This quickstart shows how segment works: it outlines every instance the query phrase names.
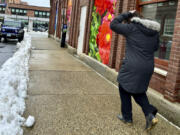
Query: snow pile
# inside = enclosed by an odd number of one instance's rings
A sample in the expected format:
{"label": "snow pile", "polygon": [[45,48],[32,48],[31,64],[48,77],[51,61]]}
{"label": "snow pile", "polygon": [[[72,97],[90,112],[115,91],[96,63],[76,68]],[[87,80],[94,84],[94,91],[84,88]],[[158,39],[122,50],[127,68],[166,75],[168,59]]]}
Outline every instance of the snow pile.
{"label": "snow pile", "polygon": [[48,32],[42,32],[36,31],[38,32],[32,31],[28,32],[33,36],[37,37],[42,36],[46,36],[47,37],[48,36]]}
{"label": "snow pile", "polygon": [[6,61],[6,62],[2,67],[0,70],[0,135],[23,135],[23,130],[21,127],[25,121],[25,118],[22,117],[23,113],[25,110],[25,99],[27,95],[27,84],[29,79],[28,76],[28,63],[30,55],[31,47],[31,36],[27,34],[25,34],[25,39],[20,43],[17,44],[18,48],[17,52],[13,55],[13,57]]}

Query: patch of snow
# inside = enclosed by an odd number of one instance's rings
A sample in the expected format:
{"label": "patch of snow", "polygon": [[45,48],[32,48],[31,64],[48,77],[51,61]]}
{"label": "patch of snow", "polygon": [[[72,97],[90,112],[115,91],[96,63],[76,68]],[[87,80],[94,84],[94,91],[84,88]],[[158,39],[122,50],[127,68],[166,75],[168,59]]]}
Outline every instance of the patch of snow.
{"label": "patch of snow", "polygon": [[43,37],[41,36],[47,37],[48,36],[48,32],[42,32],[36,31],[38,32],[33,31],[29,31],[31,32],[27,32],[33,37]]}
{"label": "patch of snow", "polygon": [[35,122],[35,118],[33,116],[29,116],[26,121],[24,125],[27,127],[32,127],[33,126]]}
{"label": "patch of snow", "polygon": [[25,32],[25,36],[23,41],[17,45],[18,49],[12,57],[6,61],[0,70],[0,135],[23,135],[23,130],[21,127],[25,121],[26,120],[22,116],[26,108],[25,103],[25,99],[27,96],[27,84],[29,80],[28,71],[28,64],[30,56],[31,48],[31,36]]}

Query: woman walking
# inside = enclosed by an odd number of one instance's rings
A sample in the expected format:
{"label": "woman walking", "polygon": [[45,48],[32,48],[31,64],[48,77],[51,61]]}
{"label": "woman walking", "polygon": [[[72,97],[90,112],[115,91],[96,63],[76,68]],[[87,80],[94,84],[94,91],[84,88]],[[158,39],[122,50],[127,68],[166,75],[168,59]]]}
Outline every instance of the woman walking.
{"label": "woman walking", "polygon": [[[122,121],[127,124],[132,124],[133,121],[132,116],[132,110],[131,95],[135,99],[136,103],[140,105],[145,116],[146,120],[146,127],[147,131],[157,124],[158,120],[156,117],[157,109],[149,103],[146,93],[152,75],[154,71],[154,52],[158,49],[159,45],[159,38],[160,24],[154,21],[144,19],[138,15],[136,10],[121,14],[112,21],[110,26],[113,31],[124,36],[126,38],[126,42],[125,57],[118,75],[119,89],[121,100],[121,108],[122,116],[118,114],[118,118]],[[123,23],[124,20],[127,23]]]}

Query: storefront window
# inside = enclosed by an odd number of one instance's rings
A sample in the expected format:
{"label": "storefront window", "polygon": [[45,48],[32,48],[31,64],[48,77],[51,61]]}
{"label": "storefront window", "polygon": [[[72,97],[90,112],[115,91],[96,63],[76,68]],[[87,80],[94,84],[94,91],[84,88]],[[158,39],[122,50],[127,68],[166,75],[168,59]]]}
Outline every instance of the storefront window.
{"label": "storefront window", "polygon": [[39,12],[39,15],[42,15],[42,12]]}
{"label": "storefront window", "polygon": [[164,32],[163,35],[166,36],[172,36],[173,35],[174,27],[175,19],[173,18],[169,18],[168,16],[165,20],[164,28]]}
{"label": "storefront window", "polygon": [[12,12],[15,12],[15,9],[11,9]]}
{"label": "storefront window", "polygon": [[38,15],[38,11],[35,11],[35,15]]}
{"label": "storefront window", "polygon": [[48,22],[36,21],[38,20],[34,21],[33,22],[33,30],[36,31],[44,31],[48,30],[48,27],[49,23]]}
{"label": "storefront window", "polygon": [[16,12],[19,13],[19,9],[16,9]]}
{"label": "storefront window", "polygon": [[34,13],[36,18],[37,17],[48,18],[50,14],[49,13],[49,12],[36,11]]}
{"label": "storefront window", "polygon": [[21,21],[24,25],[24,27],[28,28],[28,24],[29,24],[27,19],[19,19],[18,17],[18,21]]}
{"label": "storefront window", "polygon": [[4,7],[0,7],[0,13],[5,13],[5,8]]}
{"label": "storefront window", "polygon": [[[172,42],[172,39],[174,31],[174,27],[176,15],[177,7],[178,0],[171,0],[171,1],[156,3],[144,5],[141,8],[142,14],[145,18],[149,18],[150,19],[155,20],[161,24],[160,39],[160,46],[159,50],[155,53],[155,56],[161,59],[165,59],[167,60],[169,59]],[[140,1],[144,1],[146,0],[142,0]]]}
{"label": "storefront window", "polygon": [[47,14],[48,18],[50,15],[50,13],[48,11]]}
{"label": "storefront window", "polygon": [[17,15],[22,15],[23,16],[27,14],[27,11],[22,9],[18,9],[12,8],[11,11],[12,14]]}

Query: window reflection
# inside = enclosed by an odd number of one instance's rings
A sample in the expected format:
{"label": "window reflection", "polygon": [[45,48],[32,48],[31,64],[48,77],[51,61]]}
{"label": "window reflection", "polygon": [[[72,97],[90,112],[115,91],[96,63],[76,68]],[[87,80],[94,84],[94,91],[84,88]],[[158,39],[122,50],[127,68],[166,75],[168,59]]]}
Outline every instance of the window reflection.
{"label": "window reflection", "polygon": [[[142,14],[145,18],[149,18],[155,20],[161,24],[160,39],[160,46],[159,50],[155,53],[155,56],[161,59],[167,59],[168,61],[169,57],[172,43],[172,39],[174,31],[174,27],[176,15],[177,6],[178,0],[173,0],[165,2],[151,4],[145,5],[143,5],[141,9],[142,9]],[[142,2],[146,1],[148,0],[142,0]]]}

